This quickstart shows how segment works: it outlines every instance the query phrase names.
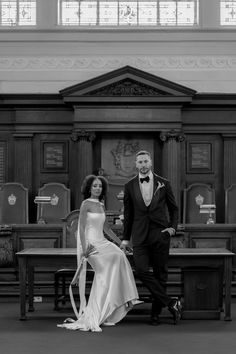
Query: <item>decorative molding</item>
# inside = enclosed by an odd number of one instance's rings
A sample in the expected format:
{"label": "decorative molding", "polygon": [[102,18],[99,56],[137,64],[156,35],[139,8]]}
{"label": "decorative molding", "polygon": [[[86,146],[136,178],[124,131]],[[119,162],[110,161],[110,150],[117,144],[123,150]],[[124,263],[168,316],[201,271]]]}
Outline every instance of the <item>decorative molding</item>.
{"label": "decorative molding", "polygon": [[216,55],[212,56],[198,55],[158,55],[160,56],[153,55],[149,56],[137,55],[133,54],[128,56],[124,55],[116,56],[111,56],[107,55],[101,56],[29,56],[0,56],[0,71],[63,71],[98,70],[112,70],[127,65],[146,70],[192,70],[196,71],[201,70],[236,70],[236,55]]}
{"label": "decorative molding", "polygon": [[14,135],[13,133],[13,137],[16,139],[22,139],[24,140],[31,139],[35,136],[34,135],[33,133],[15,133]]}
{"label": "decorative molding", "polygon": [[100,89],[94,90],[85,95],[100,96],[143,96],[147,97],[154,96],[160,96],[167,95],[167,93],[161,90],[159,90],[148,85],[146,85],[131,79],[125,79],[110,85],[105,86],[105,87]]}
{"label": "decorative molding", "polygon": [[160,133],[160,140],[164,142],[167,142],[169,140],[176,140],[178,142],[182,142],[184,141],[186,137],[184,133],[183,132],[179,132],[175,130],[172,130],[168,131],[164,131]]}
{"label": "decorative molding", "polygon": [[89,132],[85,130],[73,130],[71,134],[71,139],[73,142],[82,141],[86,141],[91,142],[95,140],[96,136],[94,132]]}

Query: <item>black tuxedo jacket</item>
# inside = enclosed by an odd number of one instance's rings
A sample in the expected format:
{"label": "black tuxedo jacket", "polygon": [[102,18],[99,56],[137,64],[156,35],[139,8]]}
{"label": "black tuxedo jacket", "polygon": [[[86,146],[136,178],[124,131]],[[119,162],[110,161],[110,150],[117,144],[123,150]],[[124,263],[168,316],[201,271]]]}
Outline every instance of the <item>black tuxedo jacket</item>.
{"label": "black tuxedo jacket", "polygon": [[139,183],[139,177],[138,175],[125,184],[124,189],[124,229],[123,240],[130,240],[131,236],[133,245],[138,245],[145,244],[149,236],[150,228],[157,227],[161,227],[165,228],[170,227],[177,228],[178,218],[178,209],[169,181],[153,173],[153,196],[150,204],[147,208],[143,199]]}

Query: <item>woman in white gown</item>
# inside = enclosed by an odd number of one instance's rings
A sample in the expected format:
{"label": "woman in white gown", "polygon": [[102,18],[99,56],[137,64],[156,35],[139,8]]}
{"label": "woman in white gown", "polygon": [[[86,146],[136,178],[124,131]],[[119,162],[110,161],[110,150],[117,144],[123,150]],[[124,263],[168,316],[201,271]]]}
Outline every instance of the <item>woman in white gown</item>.
{"label": "woman in white gown", "polygon": [[[110,228],[106,221],[103,200],[106,194],[108,184],[105,178],[101,176],[90,175],[85,178],[82,187],[82,192],[85,198],[81,205],[78,229],[77,244],[78,268],[71,284],[78,284],[80,293],[80,309],[78,313],[74,302],[71,285],[70,288],[70,295],[73,308],[77,318],[76,320],[68,319],[62,324],[57,326],[73,330],[92,331],[101,332],[101,325],[105,325],[109,326],[114,325],[121,320],[138,300],[138,294],[132,270],[124,252],[115,244],[104,237],[103,231],[115,242],[120,244],[120,240]],[[94,277],[87,305],[84,294],[85,290],[86,262],[89,262],[94,271]]]}

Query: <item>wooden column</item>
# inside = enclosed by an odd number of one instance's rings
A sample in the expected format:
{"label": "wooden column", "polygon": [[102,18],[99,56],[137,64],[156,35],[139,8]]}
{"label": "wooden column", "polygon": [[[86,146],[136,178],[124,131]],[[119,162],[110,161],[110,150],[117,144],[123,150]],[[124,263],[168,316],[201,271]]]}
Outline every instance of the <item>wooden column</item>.
{"label": "wooden column", "polygon": [[81,186],[84,179],[88,174],[92,174],[93,168],[93,150],[92,143],[95,138],[95,133],[90,131],[80,130],[73,130],[71,135],[71,139],[74,144],[73,151],[73,162],[71,159],[71,170],[73,174],[72,179],[73,186],[72,187],[74,191],[74,207],[75,209],[79,208],[81,203],[83,199],[81,192]]}
{"label": "wooden column", "polygon": [[164,143],[163,150],[163,176],[167,178],[170,182],[178,205],[180,208],[180,180],[181,170],[180,166],[181,160],[180,142],[184,141],[185,137],[183,133],[175,130],[171,130],[169,131],[165,131],[160,133],[160,140]]}
{"label": "wooden column", "polygon": [[236,170],[235,166],[236,152],[236,135],[234,134],[222,134],[224,141],[224,189],[228,188],[231,184],[235,184],[236,182]]}
{"label": "wooden column", "polygon": [[14,154],[15,162],[14,181],[19,183],[23,183],[24,187],[28,188],[30,193],[32,190],[32,169],[33,171],[32,165],[33,161],[32,160],[32,142],[33,134],[21,133],[13,135],[15,140],[15,147]]}

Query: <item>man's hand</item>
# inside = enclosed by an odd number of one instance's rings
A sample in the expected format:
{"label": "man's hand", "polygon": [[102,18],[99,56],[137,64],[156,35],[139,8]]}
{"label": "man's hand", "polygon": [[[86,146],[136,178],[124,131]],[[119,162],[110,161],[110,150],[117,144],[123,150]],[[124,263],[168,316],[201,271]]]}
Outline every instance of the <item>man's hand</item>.
{"label": "man's hand", "polygon": [[126,254],[132,253],[133,250],[132,249],[130,246],[130,245],[129,241],[122,241],[120,245],[120,249]]}
{"label": "man's hand", "polygon": [[171,237],[172,236],[175,234],[175,229],[171,227],[170,227],[168,228],[167,228],[161,231],[162,233],[167,231]]}

